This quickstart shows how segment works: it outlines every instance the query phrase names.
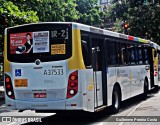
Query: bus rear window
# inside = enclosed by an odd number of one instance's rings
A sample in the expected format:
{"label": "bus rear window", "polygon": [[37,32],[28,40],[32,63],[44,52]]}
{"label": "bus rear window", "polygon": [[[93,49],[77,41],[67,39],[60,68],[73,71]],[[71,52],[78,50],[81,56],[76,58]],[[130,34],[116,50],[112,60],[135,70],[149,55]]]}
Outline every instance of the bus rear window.
{"label": "bus rear window", "polygon": [[72,38],[71,25],[62,24],[64,25],[56,24],[33,24],[31,25],[21,26],[9,29],[8,30],[7,35],[7,39],[8,49],[7,47],[8,53],[8,57],[9,61],[16,62],[33,62],[37,59],[39,59],[46,62],[49,61],[54,61],[66,59],[70,57],[71,57],[72,52]]}

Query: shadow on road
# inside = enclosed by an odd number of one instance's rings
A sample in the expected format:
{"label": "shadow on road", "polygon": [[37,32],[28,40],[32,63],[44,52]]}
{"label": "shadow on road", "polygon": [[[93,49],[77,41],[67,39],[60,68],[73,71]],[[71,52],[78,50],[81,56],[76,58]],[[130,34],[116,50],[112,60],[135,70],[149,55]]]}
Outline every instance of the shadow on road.
{"label": "shadow on road", "polygon": [[4,105],[5,101],[6,100],[2,99],[0,101],[0,106]]}
{"label": "shadow on road", "polygon": [[[108,107],[108,108],[103,111],[102,111],[98,113],[79,112],[79,111],[72,113],[71,112],[67,114],[63,113],[62,115],[62,113],[51,116],[50,116],[43,118],[42,119],[42,123],[27,123],[24,125],[36,125],[34,124],[41,125],[45,125],[43,124],[51,125],[55,124],[62,125],[66,124],[73,125],[86,125],[95,123],[94,124],[96,125],[96,123],[101,122],[103,122],[112,115],[111,111],[111,107]],[[144,100],[141,95],[139,96],[137,96],[122,102],[121,109],[120,108],[120,113],[126,110],[135,106]],[[159,92],[159,88],[158,90],[151,90],[148,95],[147,98],[147,99],[151,98],[155,96],[154,94],[158,93]]]}
{"label": "shadow on road", "polygon": [[143,95],[139,95],[126,100],[122,102],[120,112],[124,112],[123,111],[128,109],[134,106],[139,104],[141,102],[146,100],[155,96],[155,93],[156,95],[159,91],[159,88],[155,88],[155,89],[150,90],[147,95],[146,99],[143,98]]}

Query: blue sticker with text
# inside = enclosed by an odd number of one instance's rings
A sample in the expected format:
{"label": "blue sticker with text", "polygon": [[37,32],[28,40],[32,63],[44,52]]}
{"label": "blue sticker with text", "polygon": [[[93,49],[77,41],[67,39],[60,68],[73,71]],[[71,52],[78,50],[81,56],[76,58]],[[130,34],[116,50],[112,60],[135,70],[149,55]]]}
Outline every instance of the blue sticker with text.
{"label": "blue sticker with text", "polygon": [[16,69],[15,72],[15,76],[21,76],[21,69]]}

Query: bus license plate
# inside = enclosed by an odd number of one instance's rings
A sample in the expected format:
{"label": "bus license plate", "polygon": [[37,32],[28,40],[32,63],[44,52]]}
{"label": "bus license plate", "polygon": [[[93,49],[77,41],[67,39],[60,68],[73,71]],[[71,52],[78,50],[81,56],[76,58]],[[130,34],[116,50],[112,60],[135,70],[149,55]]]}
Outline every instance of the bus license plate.
{"label": "bus license plate", "polygon": [[47,96],[47,94],[45,93],[34,93],[34,98],[46,98]]}

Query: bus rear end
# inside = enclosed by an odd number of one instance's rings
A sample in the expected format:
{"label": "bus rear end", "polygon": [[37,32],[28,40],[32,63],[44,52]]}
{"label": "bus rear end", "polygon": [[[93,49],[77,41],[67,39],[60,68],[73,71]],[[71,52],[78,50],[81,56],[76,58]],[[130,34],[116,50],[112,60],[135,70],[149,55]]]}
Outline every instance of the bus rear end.
{"label": "bus rear end", "polygon": [[79,76],[77,68],[69,68],[73,61],[73,53],[72,55],[73,48],[72,39],[73,41],[72,33],[74,33],[72,30],[72,23],[41,23],[39,24],[32,24],[9,28],[5,30],[5,40],[4,63],[5,87],[6,92],[5,94],[6,104],[7,108],[13,109],[24,110],[55,110],[82,109],[82,98],[80,86],[78,83],[79,81]]}

